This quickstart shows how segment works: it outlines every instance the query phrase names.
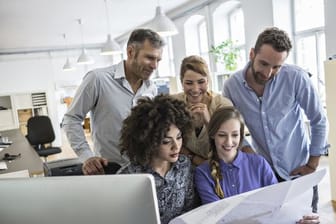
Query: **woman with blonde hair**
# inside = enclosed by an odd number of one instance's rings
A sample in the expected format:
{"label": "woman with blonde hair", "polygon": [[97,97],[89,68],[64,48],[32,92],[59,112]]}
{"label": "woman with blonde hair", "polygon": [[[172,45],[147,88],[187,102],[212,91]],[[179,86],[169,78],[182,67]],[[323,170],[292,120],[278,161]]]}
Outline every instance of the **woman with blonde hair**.
{"label": "woman with blonde hair", "polygon": [[[203,204],[211,203],[215,201],[259,188],[278,183],[277,179],[271,167],[263,157],[254,153],[246,153],[240,150],[244,135],[244,121],[242,116],[236,108],[232,107],[224,107],[215,111],[210,120],[208,127],[208,132],[210,144],[210,150],[212,154],[211,159],[197,167],[195,171],[195,183],[197,191]],[[319,223],[319,216],[315,213],[305,216],[296,223]]]}
{"label": "woman with blonde hair", "polygon": [[192,55],[183,59],[180,69],[180,78],[183,88],[183,92],[172,95],[174,97],[185,102],[188,108],[191,112],[193,116],[193,123],[194,129],[190,134],[186,143],[186,145],[183,149],[182,153],[187,154],[195,166],[208,159],[209,149],[208,136],[206,128],[212,114],[218,108],[225,106],[232,106],[232,102],[228,99],[210,90],[209,89],[210,75],[207,63],[201,56]]}

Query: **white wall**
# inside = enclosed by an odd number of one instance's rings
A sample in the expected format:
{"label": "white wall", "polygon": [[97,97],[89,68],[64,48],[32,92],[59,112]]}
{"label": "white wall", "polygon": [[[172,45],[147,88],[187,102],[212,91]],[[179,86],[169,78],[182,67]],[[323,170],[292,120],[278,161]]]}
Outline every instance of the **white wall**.
{"label": "white wall", "polygon": [[[53,144],[56,146],[61,146],[61,139],[60,124],[63,116],[66,110],[66,106],[62,102],[62,98],[74,92],[76,87],[81,81],[86,72],[94,68],[106,66],[113,63],[113,58],[110,56],[99,56],[99,50],[91,50],[87,52],[94,57],[96,61],[95,64],[84,66],[76,66],[78,70],[67,72],[63,71],[62,68],[65,62],[66,56],[65,52],[56,52],[32,53],[9,55],[4,55],[0,56],[0,81],[1,79],[0,95],[5,95],[19,93],[26,93],[43,91],[47,93],[48,111],[54,127],[56,138]],[[80,51],[69,52],[74,55],[79,56]],[[73,56],[72,60],[74,63],[77,58]]]}

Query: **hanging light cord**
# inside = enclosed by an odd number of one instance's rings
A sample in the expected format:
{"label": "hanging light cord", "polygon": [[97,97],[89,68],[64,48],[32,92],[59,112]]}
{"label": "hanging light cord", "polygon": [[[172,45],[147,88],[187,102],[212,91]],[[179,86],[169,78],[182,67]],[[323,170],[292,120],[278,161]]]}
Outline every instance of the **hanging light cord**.
{"label": "hanging light cord", "polygon": [[84,48],[84,40],[83,35],[82,20],[80,19],[78,19],[78,24],[79,22],[81,36],[82,44],[82,48]]}
{"label": "hanging light cord", "polygon": [[108,10],[107,1],[109,0],[104,0],[105,4],[105,12],[107,21],[106,25],[107,23],[107,31],[110,35],[111,32],[110,31],[110,20]]}

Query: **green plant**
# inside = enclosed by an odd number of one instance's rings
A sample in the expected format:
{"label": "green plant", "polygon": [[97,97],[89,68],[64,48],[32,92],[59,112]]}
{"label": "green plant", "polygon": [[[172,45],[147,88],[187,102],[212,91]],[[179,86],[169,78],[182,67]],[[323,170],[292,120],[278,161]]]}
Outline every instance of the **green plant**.
{"label": "green plant", "polygon": [[232,39],[227,39],[216,46],[212,46],[209,52],[215,56],[215,61],[224,64],[226,70],[228,71],[232,71],[236,70],[237,66],[237,60],[239,56],[239,48],[235,46],[234,41],[230,40]]}

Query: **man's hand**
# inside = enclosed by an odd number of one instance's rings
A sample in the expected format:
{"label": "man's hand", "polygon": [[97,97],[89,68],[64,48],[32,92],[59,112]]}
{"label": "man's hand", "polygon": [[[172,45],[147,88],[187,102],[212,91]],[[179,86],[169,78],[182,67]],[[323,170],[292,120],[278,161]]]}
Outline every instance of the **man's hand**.
{"label": "man's hand", "polygon": [[84,162],[82,167],[82,171],[84,175],[95,175],[104,174],[104,170],[103,166],[107,166],[108,164],[108,160],[104,158],[100,157],[92,157],[90,158]]}
{"label": "man's hand", "polygon": [[304,215],[303,218],[296,222],[298,224],[316,224],[320,223],[319,216],[317,213],[313,213],[309,215]]}

